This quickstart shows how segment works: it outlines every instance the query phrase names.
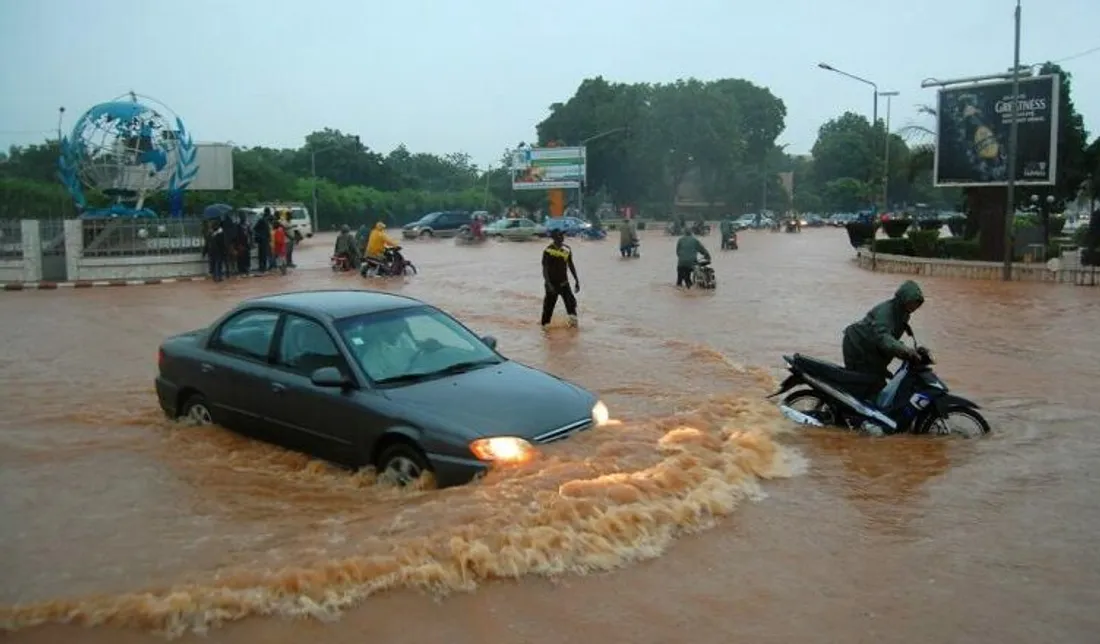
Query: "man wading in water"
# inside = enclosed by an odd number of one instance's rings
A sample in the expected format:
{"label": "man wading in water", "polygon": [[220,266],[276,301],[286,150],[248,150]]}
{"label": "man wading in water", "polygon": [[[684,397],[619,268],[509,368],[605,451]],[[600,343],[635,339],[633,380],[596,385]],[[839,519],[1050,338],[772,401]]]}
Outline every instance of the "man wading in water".
{"label": "man wading in water", "polygon": [[544,251],[542,257],[542,270],[545,286],[545,294],[541,322],[544,329],[550,322],[559,297],[563,300],[571,327],[577,325],[577,302],[573,292],[570,288],[568,277],[571,272],[576,293],[580,290],[579,279],[573,262],[571,248],[564,244],[564,233],[560,230],[551,231],[552,242]]}

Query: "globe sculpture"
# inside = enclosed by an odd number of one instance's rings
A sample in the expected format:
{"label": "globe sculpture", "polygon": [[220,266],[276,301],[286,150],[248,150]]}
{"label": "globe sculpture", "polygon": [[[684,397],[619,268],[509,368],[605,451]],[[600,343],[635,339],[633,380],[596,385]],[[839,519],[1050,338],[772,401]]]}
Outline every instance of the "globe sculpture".
{"label": "globe sculpture", "polygon": [[[145,199],[155,191],[168,190],[170,201],[180,203],[182,194],[197,173],[196,148],[181,119],[167,107],[149,98],[131,94],[93,106],[78,119],[69,137],[62,139],[58,174],[84,217],[123,216],[156,216],[144,206]],[[93,209],[87,207],[85,189],[101,191],[115,202],[109,208]]]}

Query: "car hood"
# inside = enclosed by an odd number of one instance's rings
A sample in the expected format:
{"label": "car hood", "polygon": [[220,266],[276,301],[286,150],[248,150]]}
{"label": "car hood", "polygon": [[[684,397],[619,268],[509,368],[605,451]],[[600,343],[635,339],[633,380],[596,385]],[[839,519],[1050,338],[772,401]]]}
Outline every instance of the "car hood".
{"label": "car hood", "polygon": [[597,399],[592,393],[554,376],[512,361],[469,372],[386,390],[386,396],[393,402],[421,416],[429,416],[445,426],[463,430],[473,436],[513,435],[529,439],[590,416],[592,407]]}

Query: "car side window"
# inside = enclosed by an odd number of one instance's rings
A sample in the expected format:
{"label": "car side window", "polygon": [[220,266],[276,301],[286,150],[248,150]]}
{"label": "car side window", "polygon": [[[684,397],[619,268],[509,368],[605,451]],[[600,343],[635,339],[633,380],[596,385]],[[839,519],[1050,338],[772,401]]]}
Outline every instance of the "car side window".
{"label": "car side window", "polygon": [[262,361],[267,361],[279,316],[277,312],[266,310],[253,310],[241,312],[220,325],[211,347],[221,352]]}
{"label": "car side window", "polygon": [[282,331],[276,358],[276,365],[308,377],[318,369],[328,367],[336,368],[345,375],[349,373],[345,361],[332,337],[323,325],[313,320],[295,315],[288,315]]}

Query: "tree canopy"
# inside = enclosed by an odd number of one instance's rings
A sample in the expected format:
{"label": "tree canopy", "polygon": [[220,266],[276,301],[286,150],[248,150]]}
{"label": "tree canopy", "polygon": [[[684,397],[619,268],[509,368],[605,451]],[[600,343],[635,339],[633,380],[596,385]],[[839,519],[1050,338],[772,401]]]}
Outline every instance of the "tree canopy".
{"label": "tree canopy", "polygon": [[[785,128],[786,106],[771,90],[744,79],[701,80],[690,78],[668,83],[617,83],[598,77],[583,80],[570,98],[549,106],[548,115],[535,125],[535,145],[587,145],[588,160],[585,206],[592,208],[604,202],[634,206],[648,216],[667,216],[686,208],[712,215],[792,208],[804,212],[854,211],[882,202],[884,149],[889,140],[888,204],[891,209],[919,202],[945,208],[960,204],[960,190],[933,189],[931,128],[909,126],[887,136],[884,122],[872,123],[861,115],[846,112],[821,125],[811,156],[793,156],[775,142]],[[511,191],[508,149],[492,168],[478,168],[468,155],[415,153],[402,144],[386,154],[373,149],[356,135],[328,128],[308,134],[298,149],[238,148],[233,151],[235,191],[186,194],[185,208],[192,213],[215,201],[244,206],[270,200],[309,202],[316,187],[321,227],[384,218],[396,224],[442,208],[499,210],[506,202],[535,207],[545,204],[545,191]],[[50,141],[0,153],[0,217],[71,217],[73,208],[57,178],[58,142]],[[1059,174],[1055,195],[1065,203],[1080,194],[1100,195],[1100,141],[1086,146],[1088,134],[1072,103],[1070,75],[1048,63],[1042,72],[1062,74]],[[146,203],[155,210],[168,210],[163,195],[153,195]],[[780,179],[781,172],[793,174],[793,194],[787,194]],[[905,135],[924,132],[924,140]],[[93,203],[107,198],[92,194]]]}

